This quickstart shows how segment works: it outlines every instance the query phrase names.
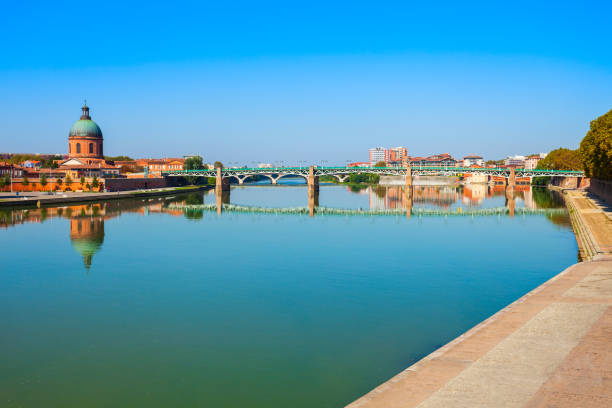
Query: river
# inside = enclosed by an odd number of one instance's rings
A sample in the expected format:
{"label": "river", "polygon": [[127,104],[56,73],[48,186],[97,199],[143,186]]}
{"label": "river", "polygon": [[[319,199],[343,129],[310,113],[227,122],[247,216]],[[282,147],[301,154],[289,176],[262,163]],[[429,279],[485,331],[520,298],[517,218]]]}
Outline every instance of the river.
{"label": "river", "polygon": [[[0,405],[10,407],[68,406],[193,407],[342,407],[576,262],[577,248],[567,214],[527,214],[483,216],[455,215],[475,209],[505,207],[509,201],[504,191],[482,186],[415,187],[411,208],[450,213],[437,216],[367,215],[368,210],[405,208],[401,187],[369,188],[321,185],[318,206],[362,210],[366,216],[198,211],[184,212],[180,207],[216,204],[214,191],[171,197],[30,209],[0,210],[1,275]],[[274,208],[306,207],[308,203],[306,187],[290,180],[285,185],[232,187],[229,199],[232,205]],[[516,209],[560,208],[562,202],[549,191],[518,187],[511,200]]]}

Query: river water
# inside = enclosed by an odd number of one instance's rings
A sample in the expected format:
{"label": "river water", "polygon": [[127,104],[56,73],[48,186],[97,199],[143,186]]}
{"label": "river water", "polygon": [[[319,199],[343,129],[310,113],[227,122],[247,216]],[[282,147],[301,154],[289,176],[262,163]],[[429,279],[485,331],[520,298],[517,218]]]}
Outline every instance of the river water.
{"label": "river water", "polygon": [[[576,262],[577,246],[566,214],[456,216],[458,212],[479,208],[513,207],[530,209],[560,207],[560,203],[549,191],[518,187],[509,201],[506,193],[483,186],[468,188],[446,186],[414,188],[412,209],[437,209],[451,216],[348,216],[200,211],[184,213],[180,206],[216,203],[214,191],[173,197],[20,210],[0,210],[1,288],[0,299],[0,407],[100,407],[119,406],[142,407],[342,407]],[[345,186],[321,185],[317,204],[323,207],[363,209],[402,209],[406,204],[401,187],[352,189]],[[228,200],[235,205],[283,208],[308,206],[304,185],[233,187]]]}

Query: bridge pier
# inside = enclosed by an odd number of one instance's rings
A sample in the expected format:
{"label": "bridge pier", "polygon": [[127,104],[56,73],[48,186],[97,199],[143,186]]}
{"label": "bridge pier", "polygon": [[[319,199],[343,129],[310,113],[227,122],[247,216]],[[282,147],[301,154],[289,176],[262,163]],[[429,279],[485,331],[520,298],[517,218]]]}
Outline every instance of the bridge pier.
{"label": "bridge pier", "polygon": [[308,196],[310,197],[311,193],[318,192],[319,190],[319,176],[315,176],[314,173],[314,166],[310,166],[309,170],[309,174],[307,178],[308,190]]}
{"label": "bridge pier", "polygon": [[216,177],[216,191],[219,192],[225,191],[229,191],[230,187],[229,179],[227,178],[223,178],[222,175],[222,170],[221,168],[217,168]]}
{"label": "bridge pier", "polygon": [[514,217],[515,213],[515,202],[514,189],[509,187],[506,191],[506,206],[508,207],[509,211],[509,215],[510,217]]}
{"label": "bridge pier", "polygon": [[516,184],[516,180],[515,169],[513,168],[510,169],[510,174],[507,181],[507,188],[511,189],[515,189],[514,188]]}
{"label": "bridge pier", "polygon": [[319,206],[319,190],[309,189],[308,198],[309,216],[312,217],[315,215],[315,210],[317,209],[315,208]]}
{"label": "bridge pier", "polygon": [[229,204],[230,202],[230,190],[225,190],[227,191],[223,191],[219,192],[217,191],[215,192],[216,200],[217,214],[221,215],[223,207],[223,204]]}
{"label": "bridge pier", "polygon": [[406,210],[406,218],[410,220],[413,203],[412,187],[408,188],[407,186],[404,191],[404,202]]}
{"label": "bridge pier", "polygon": [[411,189],[413,184],[413,181],[412,170],[411,166],[408,166],[407,169],[405,179],[405,184],[407,189]]}

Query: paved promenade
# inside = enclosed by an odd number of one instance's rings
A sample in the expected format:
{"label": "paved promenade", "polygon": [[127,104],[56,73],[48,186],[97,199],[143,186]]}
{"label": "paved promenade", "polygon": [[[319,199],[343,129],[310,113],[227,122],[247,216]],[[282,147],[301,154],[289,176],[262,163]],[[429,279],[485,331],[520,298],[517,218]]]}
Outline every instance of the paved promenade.
{"label": "paved promenade", "polygon": [[591,261],[575,264],[453,341],[431,354],[348,406],[352,408],[374,408],[417,407],[421,408],[474,407],[551,407],[559,408],[612,407],[612,254],[608,245],[612,239],[612,223],[605,209],[579,192],[571,192],[569,198],[578,209],[576,213],[595,250]]}

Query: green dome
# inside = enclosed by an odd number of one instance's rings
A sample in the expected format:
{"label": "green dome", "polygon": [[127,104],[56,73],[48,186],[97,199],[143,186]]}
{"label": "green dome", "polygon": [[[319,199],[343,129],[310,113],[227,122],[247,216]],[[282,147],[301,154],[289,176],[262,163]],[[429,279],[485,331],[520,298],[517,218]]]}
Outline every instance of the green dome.
{"label": "green dome", "polygon": [[80,119],[73,125],[69,133],[69,137],[88,137],[103,138],[102,132],[99,126],[95,122],[90,119]]}

